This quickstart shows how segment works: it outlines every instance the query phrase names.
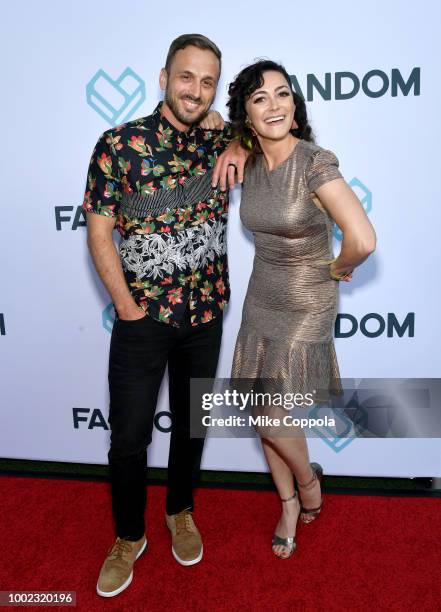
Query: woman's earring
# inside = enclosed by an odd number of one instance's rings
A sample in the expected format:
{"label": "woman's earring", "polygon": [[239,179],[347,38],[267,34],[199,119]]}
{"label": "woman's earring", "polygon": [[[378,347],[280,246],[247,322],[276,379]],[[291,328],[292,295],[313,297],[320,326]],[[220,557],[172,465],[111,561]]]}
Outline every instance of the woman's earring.
{"label": "woman's earring", "polygon": [[250,129],[250,130],[255,137],[257,134],[253,127],[252,128],[252,124],[248,116],[247,117],[245,121],[245,124],[248,129]]}

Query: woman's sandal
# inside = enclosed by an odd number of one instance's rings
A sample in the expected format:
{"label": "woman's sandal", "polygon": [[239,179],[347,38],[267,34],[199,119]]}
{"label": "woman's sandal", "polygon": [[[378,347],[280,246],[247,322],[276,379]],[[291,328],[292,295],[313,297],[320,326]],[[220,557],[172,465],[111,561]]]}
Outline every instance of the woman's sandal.
{"label": "woman's sandal", "polygon": [[[307,509],[301,504],[300,518],[306,524],[311,522],[317,518],[322,508],[323,504],[323,500],[322,498],[320,504],[317,508]],[[321,465],[314,462],[310,464],[313,472],[313,476],[309,482],[302,484],[297,482],[298,487],[302,488],[306,488],[308,487],[317,480],[320,482],[323,477],[323,469]]]}
{"label": "woman's sandal", "polygon": [[[284,556],[279,555],[274,552],[275,556],[281,559],[288,559],[293,554],[296,549],[296,545],[295,536],[289,536],[285,538],[281,537],[274,533],[272,540],[272,546],[283,546],[288,549],[288,555]],[[283,503],[291,501],[297,497],[297,491],[295,491],[293,495],[289,498],[285,499],[280,498]]]}

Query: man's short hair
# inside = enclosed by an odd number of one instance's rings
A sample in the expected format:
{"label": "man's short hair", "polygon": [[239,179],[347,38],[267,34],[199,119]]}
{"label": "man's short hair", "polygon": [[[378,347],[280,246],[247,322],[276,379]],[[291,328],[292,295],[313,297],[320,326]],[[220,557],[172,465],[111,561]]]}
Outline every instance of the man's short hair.
{"label": "man's short hair", "polygon": [[215,43],[208,38],[200,34],[184,34],[173,40],[168,51],[165,67],[165,70],[169,73],[172,60],[177,51],[184,49],[188,46],[194,46],[200,49],[209,50],[215,54],[219,62],[219,71],[221,68],[221,52]]}

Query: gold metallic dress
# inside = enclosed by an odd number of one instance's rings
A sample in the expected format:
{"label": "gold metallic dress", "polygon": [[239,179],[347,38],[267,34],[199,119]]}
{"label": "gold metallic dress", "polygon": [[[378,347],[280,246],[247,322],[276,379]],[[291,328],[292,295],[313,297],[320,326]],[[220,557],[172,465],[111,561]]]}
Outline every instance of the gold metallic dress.
{"label": "gold metallic dress", "polygon": [[243,185],[240,212],[242,223],[254,234],[255,244],[254,263],[243,308],[243,314],[234,354],[232,369],[232,378],[260,379],[277,379],[280,383],[280,392],[314,393],[316,401],[325,401],[332,391],[339,393],[340,379],[333,339],[333,329],[337,311],[338,283],[329,277],[329,261],[333,258],[332,241],[333,222],[329,215],[313,201],[313,192],[325,183],[341,177],[337,159],[333,153],[301,139],[286,160],[272,171],[268,170],[262,154],[256,156],[254,164],[247,163]]}

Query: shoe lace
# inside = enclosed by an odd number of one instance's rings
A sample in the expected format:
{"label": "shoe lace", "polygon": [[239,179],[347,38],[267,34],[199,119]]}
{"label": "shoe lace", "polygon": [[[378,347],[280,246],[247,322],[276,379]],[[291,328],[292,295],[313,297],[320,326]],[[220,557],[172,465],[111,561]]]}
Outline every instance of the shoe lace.
{"label": "shoe lace", "polygon": [[189,511],[183,511],[177,515],[175,520],[176,532],[177,536],[182,531],[192,532],[192,526],[191,515]]}
{"label": "shoe lace", "polygon": [[124,554],[130,553],[131,549],[130,543],[126,540],[118,538],[117,540],[109,552],[109,558],[115,560],[124,558]]}

